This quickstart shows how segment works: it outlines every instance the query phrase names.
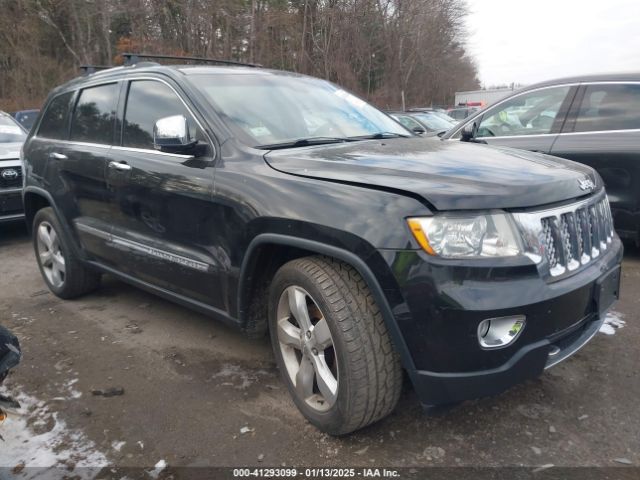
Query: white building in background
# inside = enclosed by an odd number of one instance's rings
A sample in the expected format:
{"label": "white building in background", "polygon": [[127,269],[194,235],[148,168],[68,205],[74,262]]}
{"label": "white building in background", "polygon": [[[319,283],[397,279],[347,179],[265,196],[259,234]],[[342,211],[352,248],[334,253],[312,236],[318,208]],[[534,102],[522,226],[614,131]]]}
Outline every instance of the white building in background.
{"label": "white building in background", "polygon": [[471,91],[455,92],[455,105],[457,106],[461,105],[485,107],[486,106],[494,103],[511,94],[520,87],[515,87],[511,87]]}

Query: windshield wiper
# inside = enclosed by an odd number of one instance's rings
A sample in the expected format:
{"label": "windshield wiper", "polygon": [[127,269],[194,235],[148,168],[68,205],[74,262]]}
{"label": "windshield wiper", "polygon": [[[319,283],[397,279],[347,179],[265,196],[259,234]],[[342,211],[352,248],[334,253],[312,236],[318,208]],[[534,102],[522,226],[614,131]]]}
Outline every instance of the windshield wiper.
{"label": "windshield wiper", "polygon": [[318,145],[356,141],[356,138],[342,137],[311,137],[307,138],[303,138],[288,142],[277,143],[275,144],[260,145],[254,148],[267,150],[271,150],[291,148],[301,147],[313,145]]}
{"label": "windshield wiper", "polygon": [[398,133],[390,132],[378,132],[374,134],[354,137],[348,137],[351,139],[376,139],[397,138],[409,138],[412,136],[407,134],[408,135]]}

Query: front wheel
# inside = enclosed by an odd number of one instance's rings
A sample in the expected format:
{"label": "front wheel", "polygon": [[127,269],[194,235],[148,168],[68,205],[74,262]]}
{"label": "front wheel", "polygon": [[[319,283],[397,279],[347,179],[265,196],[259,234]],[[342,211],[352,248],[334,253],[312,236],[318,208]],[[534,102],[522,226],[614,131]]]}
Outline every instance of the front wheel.
{"label": "front wheel", "polygon": [[370,424],[386,416],[394,409],[401,391],[402,377],[399,358],[394,348],[380,312],[365,282],[354,268],[344,263],[323,257],[306,257],[289,262],[276,273],[270,290],[269,319],[271,338],[277,364],[297,407],[309,421],[321,430],[332,435],[346,434]]}

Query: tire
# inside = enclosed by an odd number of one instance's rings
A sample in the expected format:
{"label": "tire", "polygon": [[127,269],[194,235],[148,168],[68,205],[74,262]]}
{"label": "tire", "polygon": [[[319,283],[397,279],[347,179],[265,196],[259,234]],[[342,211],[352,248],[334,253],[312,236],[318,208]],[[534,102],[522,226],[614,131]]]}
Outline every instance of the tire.
{"label": "tire", "polygon": [[325,257],[314,256],[294,260],[281,267],[274,277],[269,293],[269,329],[277,365],[296,405],[304,416],[321,431],[333,435],[344,435],[378,421],[394,410],[400,395],[402,386],[402,372],[399,358],[375,301],[364,280],[354,268],[344,263]]}
{"label": "tire", "polygon": [[51,207],[46,207],[36,213],[33,223],[33,244],[37,262],[42,276],[50,291],[60,298],[65,299],[72,299],[92,291],[99,286],[101,277],[99,273],[87,268],[75,254],[63,233],[60,223]]}

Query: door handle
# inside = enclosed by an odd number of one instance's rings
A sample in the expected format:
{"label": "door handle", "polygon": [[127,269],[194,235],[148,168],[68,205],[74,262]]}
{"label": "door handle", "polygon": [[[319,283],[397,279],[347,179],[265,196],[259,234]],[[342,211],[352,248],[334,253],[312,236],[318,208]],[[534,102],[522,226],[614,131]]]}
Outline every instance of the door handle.
{"label": "door handle", "polygon": [[122,171],[127,171],[131,170],[132,167],[126,163],[122,162],[118,162],[113,161],[109,162],[108,167],[111,168]]}
{"label": "door handle", "polygon": [[57,160],[66,160],[69,158],[65,155],[57,152],[51,152],[49,156],[51,158]]}

